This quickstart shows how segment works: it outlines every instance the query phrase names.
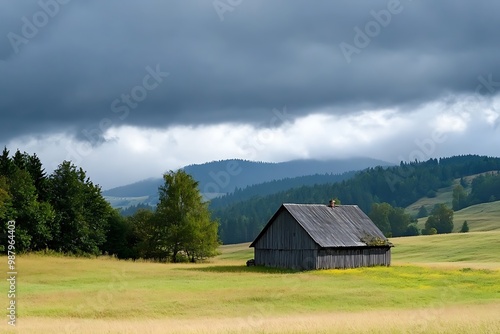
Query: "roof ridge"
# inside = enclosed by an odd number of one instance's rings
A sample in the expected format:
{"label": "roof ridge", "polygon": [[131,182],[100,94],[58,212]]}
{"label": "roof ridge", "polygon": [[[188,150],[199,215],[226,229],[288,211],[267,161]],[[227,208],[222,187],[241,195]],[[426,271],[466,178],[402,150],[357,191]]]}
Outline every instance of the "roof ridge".
{"label": "roof ridge", "polygon": [[[283,203],[283,205],[287,205],[306,206],[323,206],[328,207],[328,204],[314,203]],[[355,207],[359,205],[353,204],[336,204],[335,207],[343,207],[341,206],[348,207]]]}
{"label": "roof ridge", "polygon": [[363,247],[368,245],[360,239],[366,235],[386,239],[384,235],[365,213],[360,209],[358,205],[342,205],[332,208],[325,204],[309,204],[283,203],[268,222],[251,245],[249,247],[254,247],[256,243],[283,210],[288,212],[291,217],[304,231],[317,244],[321,247]]}

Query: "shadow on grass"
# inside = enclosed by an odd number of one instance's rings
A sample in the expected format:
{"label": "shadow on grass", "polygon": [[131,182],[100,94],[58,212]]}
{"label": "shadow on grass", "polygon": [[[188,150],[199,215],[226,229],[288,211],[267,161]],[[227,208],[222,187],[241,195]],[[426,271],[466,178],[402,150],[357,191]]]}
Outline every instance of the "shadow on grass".
{"label": "shadow on grass", "polygon": [[284,274],[297,273],[302,271],[297,270],[278,268],[273,268],[261,266],[237,266],[219,265],[210,266],[197,268],[196,267],[186,268],[178,268],[178,270],[200,271],[203,272],[228,273],[254,273],[277,274]]}

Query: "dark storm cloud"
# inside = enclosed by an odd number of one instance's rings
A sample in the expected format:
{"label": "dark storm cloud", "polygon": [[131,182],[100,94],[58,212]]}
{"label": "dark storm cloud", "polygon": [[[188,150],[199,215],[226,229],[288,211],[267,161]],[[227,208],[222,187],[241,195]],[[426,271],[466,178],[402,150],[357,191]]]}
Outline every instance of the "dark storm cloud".
{"label": "dark storm cloud", "polygon": [[[500,3],[485,1],[358,1],[260,1],[255,0],[231,1],[71,1],[67,0],[11,1],[2,0],[0,18],[0,113],[0,141],[19,135],[58,131],[66,131],[83,138],[83,129],[95,138],[109,126],[129,124],[152,127],[180,124],[216,123],[223,121],[250,122],[267,125],[273,108],[287,106],[290,113],[297,116],[322,108],[337,113],[345,113],[365,108],[401,107],[409,111],[414,106],[448,94],[475,93],[479,76],[491,75],[495,82],[500,81],[500,44],[498,40]],[[155,81],[152,72],[167,73]],[[346,56],[345,45],[356,51]],[[25,25],[37,23],[35,32]],[[133,92],[139,99],[125,100]],[[214,4],[224,4],[216,10]],[[230,9],[221,14],[221,8]]]}

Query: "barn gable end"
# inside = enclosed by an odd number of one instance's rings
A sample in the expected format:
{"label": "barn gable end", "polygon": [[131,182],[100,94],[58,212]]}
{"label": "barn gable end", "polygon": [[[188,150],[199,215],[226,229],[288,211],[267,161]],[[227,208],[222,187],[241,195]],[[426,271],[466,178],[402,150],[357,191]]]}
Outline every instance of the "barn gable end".
{"label": "barn gable end", "polygon": [[[391,255],[391,245],[374,223],[356,205],[329,207],[325,205],[303,204],[283,204],[269,221],[261,232],[250,246],[255,248],[255,264],[265,266],[298,269],[352,268],[363,266],[390,265]],[[367,240],[377,240],[376,244],[366,245]]]}
{"label": "barn gable end", "polygon": [[279,210],[276,215],[272,218],[273,223],[266,226],[265,233],[262,233],[260,238],[256,239],[254,247],[259,250],[255,255],[255,263],[258,265],[296,269],[314,269],[318,250],[318,245],[304,229],[292,216],[287,210]]}

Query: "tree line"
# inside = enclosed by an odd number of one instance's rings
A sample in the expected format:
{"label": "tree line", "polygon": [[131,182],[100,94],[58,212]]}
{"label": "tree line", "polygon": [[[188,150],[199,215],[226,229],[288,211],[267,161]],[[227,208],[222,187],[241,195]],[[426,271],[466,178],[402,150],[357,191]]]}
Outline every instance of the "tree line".
{"label": "tree line", "polygon": [[453,192],[452,208],[456,211],[472,205],[500,200],[500,175],[499,171],[495,171],[487,173],[478,176],[473,179],[470,185],[470,193],[467,192],[468,183],[462,177],[460,184],[454,187]]}
{"label": "tree line", "polygon": [[[452,185],[455,179],[486,172],[500,170],[500,158],[472,155],[464,155],[446,158],[433,159],[423,162],[402,163],[398,166],[370,168],[359,172],[351,178],[340,182],[300,187],[265,196],[258,196],[221,208],[212,209],[214,219],[220,220],[220,235],[223,243],[235,243],[252,241],[282,203],[327,203],[328,198],[337,197],[345,204],[357,204],[367,215],[371,212],[373,203],[387,203],[399,212],[422,197],[435,197],[438,189]],[[497,182],[490,176],[485,175],[477,177],[472,183],[472,190],[469,196],[474,202],[499,198]],[[401,226],[381,225],[387,235],[398,236],[406,234],[416,230],[411,225],[414,217],[406,217]]]}
{"label": "tree line", "polygon": [[[0,234],[6,236],[7,221],[16,220],[16,252],[53,251],[76,255],[90,254],[94,255],[105,254],[115,255],[121,258],[143,258],[161,261],[178,261],[184,259],[194,261],[214,255],[219,242],[217,233],[218,225],[216,221],[211,220],[207,203],[203,202],[196,183],[191,176],[181,171],[177,172],[172,171],[164,175],[164,185],[159,188],[160,202],[155,210],[139,210],[134,216],[123,217],[118,210],[112,208],[102,195],[100,186],[93,183],[84,170],[67,161],[63,162],[48,176],[36,154],[21,153],[18,149],[11,157],[9,150],[5,147],[0,157],[0,221],[4,222]],[[8,238],[3,237],[0,246],[4,251]]]}
{"label": "tree line", "polygon": [[[5,147],[0,158],[0,221],[16,220],[16,251],[36,251],[48,249],[66,253],[83,254],[81,253],[98,254],[106,240],[106,231],[113,216],[119,217],[118,213],[113,210],[100,194],[100,188],[92,183],[83,170],[66,161],[60,164],[51,175],[47,176],[40,160],[35,154],[31,155],[17,151],[11,158],[8,151]],[[4,223],[2,225],[2,235],[6,232]],[[1,244],[5,244],[4,237]]]}
{"label": "tree line", "polygon": [[334,174],[330,173],[309,175],[290,178],[285,178],[247,186],[243,188],[236,187],[236,189],[231,193],[211,199],[210,203],[210,207],[214,209],[228,206],[234,203],[240,202],[255,197],[263,196],[298,187],[308,185],[333,183],[349,179],[355,175],[355,171],[351,171],[338,174]]}

